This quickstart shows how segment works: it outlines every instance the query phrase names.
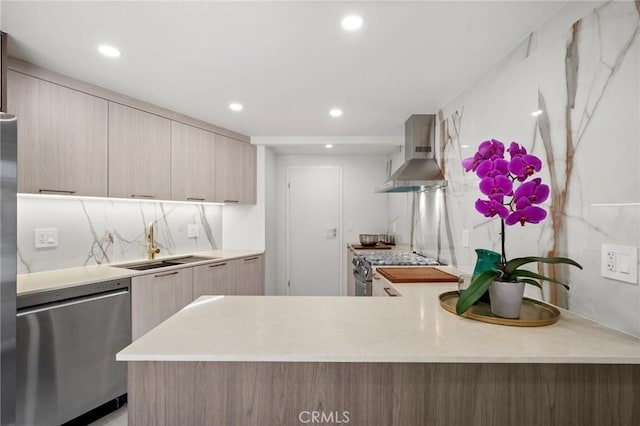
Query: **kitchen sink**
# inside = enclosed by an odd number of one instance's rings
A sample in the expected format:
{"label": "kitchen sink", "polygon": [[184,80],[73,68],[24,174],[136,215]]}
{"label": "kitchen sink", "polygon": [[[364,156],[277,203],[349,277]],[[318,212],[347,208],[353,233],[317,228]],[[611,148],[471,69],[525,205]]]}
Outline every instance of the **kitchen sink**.
{"label": "kitchen sink", "polygon": [[185,257],[163,260],[157,260],[142,262],[130,263],[132,264],[113,265],[120,268],[135,270],[139,271],[148,270],[167,267],[171,266],[182,265],[190,263],[204,261],[208,261],[218,259],[215,257],[186,256]]}

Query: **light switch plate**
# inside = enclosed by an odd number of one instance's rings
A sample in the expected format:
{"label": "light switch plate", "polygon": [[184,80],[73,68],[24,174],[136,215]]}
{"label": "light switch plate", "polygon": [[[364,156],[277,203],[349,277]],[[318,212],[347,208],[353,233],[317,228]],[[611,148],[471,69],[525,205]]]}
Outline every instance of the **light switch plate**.
{"label": "light switch plate", "polygon": [[634,284],[638,284],[638,247],[622,246],[607,244],[603,244],[601,252],[601,274],[603,277],[625,282]]}
{"label": "light switch plate", "polygon": [[463,229],[462,232],[462,246],[465,247],[469,247],[469,230],[467,229]]}
{"label": "light switch plate", "polygon": [[52,248],[58,246],[58,232],[57,228],[41,228],[33,230],[35,235],[34,244],[35,248]]}
{"label": "light switch plate", "polygon": [[188,224],[187,227],[187,234],[188,238],[197,238],[198,236],[198,226],[194,224]]}

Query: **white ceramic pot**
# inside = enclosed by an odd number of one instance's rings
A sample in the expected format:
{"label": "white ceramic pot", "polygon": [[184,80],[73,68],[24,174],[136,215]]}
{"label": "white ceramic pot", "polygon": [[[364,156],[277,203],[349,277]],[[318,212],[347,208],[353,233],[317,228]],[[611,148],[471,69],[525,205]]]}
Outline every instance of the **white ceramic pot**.
{"label": "white ceramic pot", "polygon": [[524,293],[524,287],[525,283],[521,282],[511,282],[493,281],[489,288],[491,303],[491,310],[494,315],[505,318],[519,318],[521,306]]}

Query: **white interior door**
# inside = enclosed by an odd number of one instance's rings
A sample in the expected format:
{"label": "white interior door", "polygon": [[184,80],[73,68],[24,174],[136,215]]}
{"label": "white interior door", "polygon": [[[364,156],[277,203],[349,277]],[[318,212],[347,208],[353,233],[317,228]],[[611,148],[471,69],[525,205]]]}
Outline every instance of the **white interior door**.
{"label": "white interior door", "polygon": [[288,294],[310,296],[339,296],[341,292],[341,258],[342,178],[341,168],[333,166],[288,166],[287,171],[288,190],[287,195],[287,250]]}

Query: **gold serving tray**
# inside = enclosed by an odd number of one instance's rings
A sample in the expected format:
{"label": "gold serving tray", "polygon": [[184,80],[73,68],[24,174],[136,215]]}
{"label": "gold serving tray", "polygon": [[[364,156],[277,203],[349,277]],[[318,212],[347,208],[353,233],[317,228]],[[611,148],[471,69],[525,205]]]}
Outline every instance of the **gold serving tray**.
{"label": "gold serving tray", "polygon": [[[501,325],[527,327],[545,326],[557,322],[560,317],[560,311],[555,307],[539,301],[523,297],[523,301],[519,318],[515,319],[503,318],[493,315],[489,303],[478,302],[474,305],[461,316],[466,318],[489,323]],[[449,291],[439,295],[440,304],[446,311],[456,314],[456,306],[459,296],[458,291]]]}

